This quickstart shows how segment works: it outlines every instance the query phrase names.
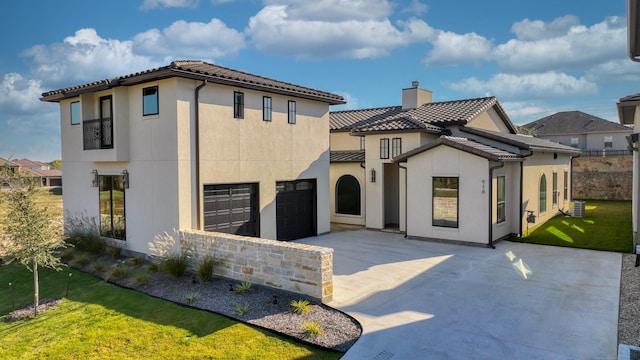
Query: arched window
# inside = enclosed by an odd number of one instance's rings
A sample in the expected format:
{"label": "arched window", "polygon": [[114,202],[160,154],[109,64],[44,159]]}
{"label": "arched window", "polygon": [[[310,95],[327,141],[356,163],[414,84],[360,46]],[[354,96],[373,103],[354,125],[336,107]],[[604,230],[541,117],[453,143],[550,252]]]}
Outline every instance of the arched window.
{"label": "arched window", "polygon": [[350,175],[343,175],[338,180],[336,186],[336,213],[340,214],[357,215],[361,215],[361,189],[358,180],[354,177]]}
{"label": "arched window", "polygon": [[543,213],[546,212],[547,206],[547,186],[546,177],[543,173],[540,179],[539,194],[539,213]]}

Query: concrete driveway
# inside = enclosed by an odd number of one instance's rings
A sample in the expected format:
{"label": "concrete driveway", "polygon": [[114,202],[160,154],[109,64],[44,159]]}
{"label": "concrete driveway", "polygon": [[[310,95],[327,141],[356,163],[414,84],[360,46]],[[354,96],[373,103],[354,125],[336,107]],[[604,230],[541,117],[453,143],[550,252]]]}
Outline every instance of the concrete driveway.
{"label": "concrete driveway", "polygon": [[335,233],[304,239],[298,242],[334,248],[334,300],[328,304],[354,316],[363,326],[363,335],[342,359],[616,359],[621,254],[505,242],[499,243],[496,249],[480,248],[404,239],[403,235],[361,230]]}

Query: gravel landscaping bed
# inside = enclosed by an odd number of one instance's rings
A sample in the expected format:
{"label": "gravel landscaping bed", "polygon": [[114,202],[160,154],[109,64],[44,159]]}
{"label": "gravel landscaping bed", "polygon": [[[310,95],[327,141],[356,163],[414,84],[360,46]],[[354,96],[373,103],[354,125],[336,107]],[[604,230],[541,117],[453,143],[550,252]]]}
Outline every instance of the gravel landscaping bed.
{"label": "gravel landscaping bed", "polygon": [[635,267],[636,254],[622,254],[622,261],[620,295],[619,319],[618,326],[618,343],[635,346],[640,346],[640,267]]}

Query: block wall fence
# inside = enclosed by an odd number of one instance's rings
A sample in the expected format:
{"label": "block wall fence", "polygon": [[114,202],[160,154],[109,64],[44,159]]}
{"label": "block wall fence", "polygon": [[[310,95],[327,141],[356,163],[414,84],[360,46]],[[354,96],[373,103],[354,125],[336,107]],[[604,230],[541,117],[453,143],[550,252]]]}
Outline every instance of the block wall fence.
{"label": "block wall fence", "polygon": [[317,299],[325,303],[331,301],[333,296],[333,249],[317,246],[221,233],[192,230],[181,230],[179,234],[181,248],[191,248],[198,257],[209,255],[217,261],[214,271],[215,275],[240,281],[247,281],[255,284],[306,295]]}

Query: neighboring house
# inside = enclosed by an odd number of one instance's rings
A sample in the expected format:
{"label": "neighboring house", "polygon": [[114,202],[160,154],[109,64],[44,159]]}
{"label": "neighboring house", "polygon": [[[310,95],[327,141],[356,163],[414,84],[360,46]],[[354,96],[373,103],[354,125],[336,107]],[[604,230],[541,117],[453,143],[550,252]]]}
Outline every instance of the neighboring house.
{"label": "neighboring house", "polygon": [[330,231],[329,206],[329,105],[345,103],[342,96],[238,71],[200,61],[176,61],[166,66],[119,77],[43,93],[41,100],[60,103],[62,144],[64,208],[67,216],[89,216],[99,218],[101,235],[122,241],[126,250],[148,254],[148,244],[157,234],[174,229],[199,229],[285,240],[316,235]]}
{"label": "neighboring house", "polygon": [[402,231],[409,237],[452,242],[491,245],[498,240],[523,233],[528,227],[527,218],[530,213],[536,216],[536,225],[570,208],[571,158],[580,154],[578,149],[529,136],[517,135],[515,126],[494,97],[438,102],[432,102],[432,92],[419,88],[416,81],[412,87],[402,91],[402,106],[331,112],[331,218],[333,222],[364,225],[371,229]]}
{"label": "neighboring house", "polygon": [[51,187],[58,187],[62,185],[62,172],[59,170],[51,170],[49,164],[31,160],[25,158],[17,160],[9,160],[0,158],[0,167],[7,166],[18,172],[23,177],[33,178],[40,186]]}
{"label": "neighboring house", "polygon": [[624,138],[632,133],[632,129],[627,126],[616,123],[579,111],[568,111],[556,113],[524,125],[522,127],[532,132],[534,136],[583,150],[583,154],[601,155],[604,152],[623,153],[627,153],[627,140]]}
{"label": "neighboring house", "polygon": [[632,192],[632,226],[634,237],[634,245],[638,245],[638,228],[640,221],[640,160],[638,150],[640,147],[640,135],[637,130],[640,129],[640,93],[620,98],[617,107],[619,119],[620,123],[629,126],[633,126],[633,133],[627,137],[628,145],[629,149],[632,150],[633,159],[633,163],[632,167],[633,171]]}

